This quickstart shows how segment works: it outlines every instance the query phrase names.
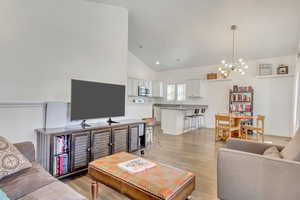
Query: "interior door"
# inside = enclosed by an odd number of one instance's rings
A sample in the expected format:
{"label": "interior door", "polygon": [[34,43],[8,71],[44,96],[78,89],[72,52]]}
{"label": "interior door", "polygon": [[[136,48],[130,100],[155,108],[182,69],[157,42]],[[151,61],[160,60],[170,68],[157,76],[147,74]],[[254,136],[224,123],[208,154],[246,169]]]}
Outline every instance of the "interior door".
{"label": "interior door", "polygon": [[96,130],[92,131],[91,138],[91,160],[93,160],[110,155],[112,151],[111,146],[111,129],[102,129],[100,130]]}
{"label": "interior door", "polygon": [[128,152],[129,148],[128,147],[128,126],[124,127],[121,127],[112,129],[112,142],[113,144],[112,153],[124,152]]}
{"label": "interior door", "polygon": [[72,171],[79,170],[77,169],[85,168],[87,167],[90,160],[90,132],[88,131],[84,132],[80,132],[72,134],[71,155],[72,153],[71,160],[71,165]]}
{"label": "interior door", "polygon": [[138,150],[139,148],[139,125],[134,125],[129,127],[129,152],[133,152]]}

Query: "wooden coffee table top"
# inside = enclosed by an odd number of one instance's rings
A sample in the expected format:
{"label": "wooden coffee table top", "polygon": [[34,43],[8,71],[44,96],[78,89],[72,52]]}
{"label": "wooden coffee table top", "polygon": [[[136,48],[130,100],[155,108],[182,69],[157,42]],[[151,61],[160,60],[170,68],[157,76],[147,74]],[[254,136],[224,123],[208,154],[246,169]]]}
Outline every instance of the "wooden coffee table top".
{"label": "wooden coffee table top", "polygon": [[[123,152],[112,155],[98,159],[94,161],[89,164],[89,173],[93,179],[100,182],[105,184],[117,190],[134,199],[138,199],[142,196],[136,197],[134,193],[138,194],[139,193],[143,193],[143,199],[161,199],[165,200],[176,199],[184,199],[191,194],[195,187],[195,177],[192,173],[175,168],[167,165],[159,164],[155,167],[136,174],[131,174],[121,169],[117,166],[119,163],[131,160],[136,158],[139,156]],[[128,194],[130,190],[136,190],[132,194]],[[149,198],[146,198],[148,193]]]}

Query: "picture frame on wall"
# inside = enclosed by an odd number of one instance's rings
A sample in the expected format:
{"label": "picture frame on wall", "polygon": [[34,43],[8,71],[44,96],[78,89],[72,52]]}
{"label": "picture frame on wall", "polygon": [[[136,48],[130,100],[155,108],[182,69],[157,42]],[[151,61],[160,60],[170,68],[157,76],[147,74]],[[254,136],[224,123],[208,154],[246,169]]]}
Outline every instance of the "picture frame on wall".
{"label": "picture frame on wall", "polygon": [[288,66],[286,65],[279,65],[279,67],[277,69],[277,74],[279,75],[288,74]]}
{"label": "picture frame on wall", "polygon": [[274,74],[273,73],[273,64],[259,64],[258,73],[260,76],[265,76]]}

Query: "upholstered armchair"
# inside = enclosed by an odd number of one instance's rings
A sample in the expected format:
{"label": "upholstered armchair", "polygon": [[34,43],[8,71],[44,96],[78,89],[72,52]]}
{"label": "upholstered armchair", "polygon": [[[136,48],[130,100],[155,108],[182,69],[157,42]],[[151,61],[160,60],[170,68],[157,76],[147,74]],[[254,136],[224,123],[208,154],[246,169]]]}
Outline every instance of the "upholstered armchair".
{"label": "upholstered armchair", "polygon": [[[222,200],[300,200],[300,164],[299,160],[300,154],[300,131],[298,130],[296,135],[286,147],[269,144],[233,139],[229,139],[227,142],[227,148],[223,148],[219,150],[217,169],[218,179],[218,198]],[[264,156],[263,154],[270,146],[276,146],[283,158],[276,158]]]}

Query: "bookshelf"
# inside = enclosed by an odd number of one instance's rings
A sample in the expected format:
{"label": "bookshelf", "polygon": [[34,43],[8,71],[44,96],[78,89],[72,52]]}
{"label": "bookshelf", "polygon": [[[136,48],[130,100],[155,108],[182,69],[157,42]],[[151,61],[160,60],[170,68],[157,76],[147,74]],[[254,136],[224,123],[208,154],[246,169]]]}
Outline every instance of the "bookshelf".
{"label": "bookshelf", "polygon": [[[246,115],[253,116],[253,108],[254,92],[253,88],[251,86],[247,87],[242,87],[234,86],[233,89],[230,90],[229,95],[229,112],[234,114],[241,115]],[[252,119],[250,120],[244,120],[242,121],[242,125],[253,125],[253,121]]]}
{"label": "bookshelf", "polygon": [[59,136],[55,136],[54,139],[54,145],[53,166],[53,175],[56,176],[62,176],[68,173],[69,173],[70,169],[70,150],[70,136],[68,135],[63,135]]}

